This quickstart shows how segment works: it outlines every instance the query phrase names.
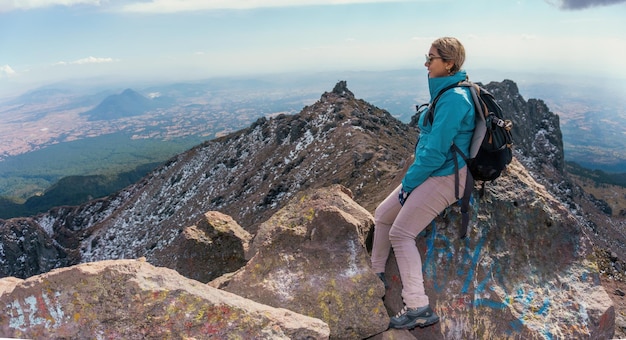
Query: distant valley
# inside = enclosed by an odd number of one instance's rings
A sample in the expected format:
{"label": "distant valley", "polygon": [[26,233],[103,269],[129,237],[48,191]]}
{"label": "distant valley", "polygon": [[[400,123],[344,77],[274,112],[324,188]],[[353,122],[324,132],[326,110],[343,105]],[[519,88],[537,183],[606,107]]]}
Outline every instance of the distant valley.
{"label": "distant valley", "polygon": [[[0,196],[7,197],[19,203],[34,195],[43,195],[44,191],[61,178],[67,176],[90,175],[110,175],[133,170],[138,166],[150,163],[157,164],[204,141],[225,135],[248,126],[259,117],[282,113],[289,114],[298,112],[305,104],[300,94],[270,92],[257,89],[249,84],[238,85],[228,82],[169,85],[162,88],[146,88],[140,93],[132,89],[98,96],[77,94],[71,90],[38,90],[7,102],[0,103],[0,140]],[[313,102],[318,98],[310,97],[307,102]]]}
{"label": "distant valley", "polygon": [[[16,98],[0,100],[0,196],[7,205],[25,203],[28,198],[45,196],[60,179],[69,176],[104,176],[120,186],[124,183],[114,177],[125,172],[140,176],[142,171],[147,172],[154,166],[200,143],[247,127],[260,117],[269,117],[280,114],[295,114],[314,102],[338,80],[346,80],[357,98],[361,98],[389,112],[404,122],[408,122],[413,114],[415,105],[427,101],[429,97],[423,73],[413,70],[382,72],[351,72],[343,74],[322,74],[303,76],[282,75],[253,78],[233,78],[213,79],[202,82],[130,87],[90,89],[60,86],[38,89]],[[534,80],[521,75],[518,80],[513,77],[525,99],[534,98],[542,99],[552,111],[561,117],[566,159],[586,167],[611,172],[626,172],[626,102],[623,88],[602,82],[580,83],[564,80],[560,83]],[[96,192],[119,190],[99,177]],[[81,183],[76,178],[63,183]],[[41,198],[30,202],[46,202]]]}
{"label": "distant valley", "polygon": [[575,162],[585,167],[615,173],[626,173],[626,86],[623,81],[609,81],[590,78],[585,81],[565,79],[558,83],[544,81],[526,85],[520,85],[520,91],[529,97],[542,99],[552,111],[560,116],[560,124],[563,135],[566,160]]}

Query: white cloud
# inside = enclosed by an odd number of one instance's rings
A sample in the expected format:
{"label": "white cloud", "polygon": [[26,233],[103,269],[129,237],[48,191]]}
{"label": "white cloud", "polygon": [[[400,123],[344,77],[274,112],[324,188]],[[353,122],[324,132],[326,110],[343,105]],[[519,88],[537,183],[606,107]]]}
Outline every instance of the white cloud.
{"label": "white cloud", "polygon": [[55,63],[55,65],[77,65],[90,64],[94,64],[109,63],[119,61],[112,58],[102,58],[90,56],[89,57],[80,59],[73,61],[68,62],[62,61]]}
{"label": "white cloud", "polygon": [[222,9],[246,9],[266,7],[286,7],[316,5],[335,5],[359,3],[403,2],[409,0],[152,0],[148,2],[137,2],[126,5],[122,7],[122,11],[129,12],[162,13],[192,11]]}
{"label": "white cloud", "polygon": [[13,10],[25,10],[48,7],[55,6],[70,6],[82,4],[93,5],[100,5],[101,0],[0,0],[0,12],[7,12]]}
{"label": "white cloud", "polygon": [[74,61],[72,64],[84,64],[101,63],[105,63],[114,62],[115,60],[111,58],[99,58],[90,56],[90,57],[85,58]]}
{"label": "white cloud", "polygon": [[13,76],[17,74],[9,65],[2,65],[4,66],[0,66],[0,77],[9,77]]}

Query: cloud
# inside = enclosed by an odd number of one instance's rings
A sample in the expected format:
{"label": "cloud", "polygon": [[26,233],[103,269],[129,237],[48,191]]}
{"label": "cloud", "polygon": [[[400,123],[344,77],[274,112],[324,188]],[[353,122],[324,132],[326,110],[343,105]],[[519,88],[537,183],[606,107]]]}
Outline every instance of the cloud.
{"label": "cloud", "polygon": [[41,8],[55,6],[69,6],[85,4],[88,5],[100,5],[101,0],[0,0],[0,12],[6,12],[14,10],[25,10]]}
{"label": "cloud", "polygon": [[398,2],[403,2],[409,0],[152,0],[148,2],[136,2],[122,6],[122,11],[127,12],[162,13],[223,9],[248,9],[266,7],[286,7],[316,5],[335,5],[365,3]]}
{"label": "cloud", "polygon": [[626,3],[626,0],[545,0],[549,3],[555,5],[561,9],[568,10],[578,10],[592,7],[603,6],[614,5],[622,3]]}
{"label": "cloud", "polygon": [[118,61],[111,58],[100,58],[91,56],[86,58],[80,59],[73,61],[68,62],[62,61],[55,63],[55,65],[77,65],[90,64],[94,64],[109,63]]}
{"label": "cloud", "polygon": [[2,65],[4,66],[0,66],[0,78],[3,77],[9,77],[13,76],[17,74],[9,65]]}

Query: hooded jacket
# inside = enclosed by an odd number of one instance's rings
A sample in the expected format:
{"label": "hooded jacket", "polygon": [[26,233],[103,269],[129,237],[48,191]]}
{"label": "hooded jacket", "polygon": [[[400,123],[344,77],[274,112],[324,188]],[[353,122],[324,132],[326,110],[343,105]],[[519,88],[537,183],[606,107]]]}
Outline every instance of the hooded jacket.
{"label": "hooded jacket", "polygon": [[[415,152],[415,158],[413,163],[409,168],[402,181],[402,189],[409,193],[431,176],[446,176],[455,173],[454,157],[455,155],[452,151],[452,143],[456,144],[464,153],[468,154],[475,124],[474,107],[469,88],[456,87],[445,92],[438,101],[435,109],[433,123],[423,121],[426,115],[422,113],[418,123],[421,130]],[[429,90],[431,98],[430,103],[436,97],[440,90],[451,84],[466,80],[467,76],[465,71],[461,70],[453,75],[444,77],[428,78]],[[465,166],[465,162],[461,156],[457,155],[459,169]]]}

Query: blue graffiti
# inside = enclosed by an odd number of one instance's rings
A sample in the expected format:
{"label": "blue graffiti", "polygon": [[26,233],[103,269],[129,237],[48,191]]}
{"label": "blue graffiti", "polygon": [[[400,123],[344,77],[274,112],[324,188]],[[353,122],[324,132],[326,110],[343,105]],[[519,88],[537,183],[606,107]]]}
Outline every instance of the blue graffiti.
{"label": "blue graffiti", "polygon": [[[468,258],[469,252],[466,252],[464,258],[464,263],[469,267],[461,293],[465,294],[467,293],[472,280],[474,276],[474,271],[480,257],[481,251],[485,241],[485,237],[483,235],[479,240],[474,251],[473,256],[469,257]],[[465,249],[469,250],[469,238],[466,238],[466,245]],[[461,274],[465,274],[460,266]]]}
{"label": "blue graffiti", "polygon": [[497,310],[508,308],[507,304],[506,304],[502,302],[498,302],[488,299],[476,298],[473,303],[474,307],[487,307],[493,309],[499,309]]}
{"label": "blue graffiti", "polygon": [[[423,268],[427,273],[427,277],[435,278],[438,276],[435,255],[441,253],[446,261],[451,261],[453,256],[452,252],[449,251],[453,246],[452,242],[444,235],[436,232],[437,227],[435,221],[431,222],[432,228],[431,234],[427,236],[426,241],[427,246],[426,257],[423,264]],[[444,286],[448,280],[446,271],[442,271],[446,277],[440,278],[437,280],[433,280],[435,290],[439,292],[446,287]],[[435,246],[437,239],[444,245],[437,247]]]}
{"label": "blue graffiti", "polygon": [[[487,241],[488,230],[485,230],[474,242],[468,237],[463,241],[461,249],[461,262],[457,263],[456,276],[463,279],[460,294],[472,294],[472,283],[475,299],[471,302],[474,308],[484,307],[495,310],[504,310],[510,307],[513,301],[522,305],[522,314],[516,319],[509,322],[510,329],[507,333],[523,332],[525,320],[533,319],[537,316],[548,316],[551,306],[550,298],[545,297],[539,306],[535,303],[537,296],[533,290],[526,292],[520,286],[512,296],[506,290],[506,286],[503,281],[502,268],[497,262],[491,262],[488,266],[481,266],[485,272],[484,279],[476,283],[476,274],[484,247]],[[443,270],[437,271],[437,263],[451,263],[454,256],[455,244],[446,235],[437,232],[437,223],[433,221],[430,229],[423,233],[427,248],[423,265],[423,269],[426,277],[432,280],[434,289],[439,292],[445,289],[449,281],[448,275],[449,271]],[[490,285],[494,280],[498,281],[505,294],[502,301],[495,301],[488,298],[477,297],[487,289],[495,290],[494,286]],[[539,331],[545,339],[553,339],[554,336],[547,327]]]}
{"label": "blue graffiti", "polygon": [[[423,268],[425,275],[433,280],[435,290],[439,292],[444,289],[448,279],[444,270],[444,277],[438,277],[439,274],[437,268],[436,257],[443,258],[448,262],[452,260],[454,245],[447,236],[437,232],[437,225],[434,220],[431,224],[430,234],[426,234],[426,242],[427,248],[423,264]],[[465,277],[461,291],[464,295],[469,292],[471,283],[474,278],[474,272],[480,258],[484,244],[486,241],[486,234],[479,239],[472,252],[469,238],[465,238],[465,244],[462,265],[457,267],[457,275],[461,277]],[[476,289],[484,290],[486,285],[490,280],[490,275],[487,275],[483,281],[481,281]]]}

